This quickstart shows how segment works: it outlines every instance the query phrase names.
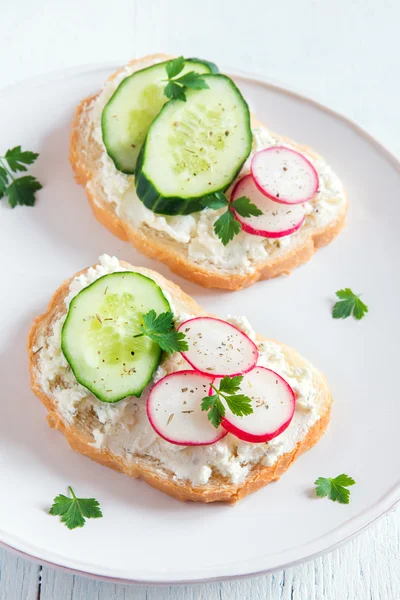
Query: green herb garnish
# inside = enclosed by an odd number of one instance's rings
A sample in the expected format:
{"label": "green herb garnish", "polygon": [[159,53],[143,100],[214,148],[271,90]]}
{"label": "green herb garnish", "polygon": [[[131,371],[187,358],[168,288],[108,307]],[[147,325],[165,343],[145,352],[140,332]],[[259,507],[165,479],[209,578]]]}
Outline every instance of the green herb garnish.
{"label": "green herb garnish", "polygon": [[93,498],[77,498],[71,486],[69,486],[68,489],[72,497],[68,497],[61,494],[54,498],[53,504],[49,510],[49,514],[59,516],[61,516],[61,521],[70,529],[74,529],[78,527],[83,527],[86,521],[86,518],[99,518],[103,516],[98,501]]}
{"label": "green herb garnish", "polygon": [[34,206],[35,200],[35,192],[42,189],[42,185],[35,177],[28,175],[22,177],[16,178],[13,173],[28,171],[25,165],[31,165],[37,158],[39,154],[28,151],[22,151],[21,146],[17,146],[7,151],[5,155],[0,157],[0,199],[6,196],[8,199],[9,205],[13,208],[18,205]]}
{"label": "green herb garnish", "polygon": [[328,497],[333,501],[338,501],[339,503],[348,504],[350,497],[350,492],[347,488],[357,483],[352,478],[345,474],[341,474],[334,478],[328,478],[320,477],[313,483],[317,486],[315,490],[318,497]]}
{"label": "green herb garnish", "polygon": [[166,66],[166,69],[168,77],[168,82],[164,90],[164,94],[170,99],[177,99],[186,102],[186,90],[189,89],[199,90],[204,89],[208,89],[208,85],[201,74],[191,71],[179,77],[177,77],[185,67],[185,60],[183,56],[181,56],[168,62]]}
{"label": "green herb garnish", "polygon": [[242,227],[241,223],[234,217],[233,208],[241,217],[259,216],[263,214],[261,210],[246,196],[242,196],[230,202],[222,192],[217,192],[201,199],[201,203],[205,208],[218,209],[226,207],[227,211],[222,214],[214,223],[214,231],[217,236],[225,246],[241,231]]}
{"label": "green herb garnish", "polygon": [[162,350],[168,353],[178,352],[188,350],[188,346],[184,333],[173,330],[174,316],[172,312],[168,312],[162,313],[157,316],[156,312],[152,309],[147,313],[143,315],[142,333],[135,335],[135,338],[143,336],[146,336],[158,344]]}
{"label": "green herb garnish", "polygon": [[208,411],[208,420],[210,420],[214,427],[218,428],[225,414],[224,400],[234,416],[242,416],[252,414],[253,410],[251,404],[251,400],[248,396],[241,394],[237,394],[240,390],[240,385],[244,376],[225,376],[220,381],[219,389],[212,384],[211,387],[216,394],[203,398],[201,406],[202,411]]}
{"label": "green herb garnish", "polygon": [[333,307],[332,316],[336,319],[340,318],[344,319],[352,315],[358,320],[362,319],[368,311],[367,305],[362,302],[359,295],[354,294],[350,288],[346,288],[336,292],[336,296],[340,299]]}

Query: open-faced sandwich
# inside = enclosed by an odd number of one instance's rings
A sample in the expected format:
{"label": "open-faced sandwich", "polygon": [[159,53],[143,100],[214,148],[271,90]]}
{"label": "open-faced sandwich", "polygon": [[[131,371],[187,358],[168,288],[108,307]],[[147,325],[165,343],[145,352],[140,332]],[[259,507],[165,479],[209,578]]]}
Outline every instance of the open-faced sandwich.
{"label": "open-faced sandwich", "polygon": [[281,476],[298,456],[317,442],[327,427],[330,415],[331,395],[323,375],[294,350],[280,343],[255,334],[246,318],[227,316],[224,320],[209,315],[177,286],[157,273],[104,255],[97,264],[78,273],[56,291],[45,314],[37,317],[31,329],[28,344],[32,389],[47,408],[49,425],[63,432],[72,448],[105,465],[146,481],[151,485],[181,500],[234,502]]}
{"label": "open-faced sandwich", "polygon": [[82,101],[77,110],[71,138],[70,160],[78,182],[85,186],[89,201],[96,217],[118,237],[129,241],[140,251],[164,262],[175,272],[204,286],[237,290],[255,282],[287,273],[310,258],[316,249],[330,242],[343,227],[347,206],[346,193],[340,180],[324,160],[310,149],[273,133],[250,115],[247,103],[232,80],[219,72],[214,64],[198,59],[171,59],[163,54],[135,60],[109,78],[101,92]]}

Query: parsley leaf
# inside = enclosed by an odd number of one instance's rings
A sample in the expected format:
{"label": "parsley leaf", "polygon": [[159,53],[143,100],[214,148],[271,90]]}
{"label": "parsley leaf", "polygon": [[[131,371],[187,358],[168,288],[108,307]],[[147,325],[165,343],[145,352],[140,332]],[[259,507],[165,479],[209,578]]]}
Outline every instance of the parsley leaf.
{"label": "parsley leaf", "polygon": [[244,376],[225,376],[220,381],[219,390],[212,383],[211,386],[215,393],[214,395],[203,398],[201,406],[202,411],[209,410],[208,417],[214,427],[218,428],[225,414],[225,407],[223,402],[224,400],[232,413],[237,416],[241,416],[248,415],[253,413],[253,409],[251,405],[251,399],[247,396],[243,394],[237,394],[240,389],[240,385]]}
{"label": "parsley leaf", "polygon": [[156,312],[153,309],[146,313],[143,317],[144,326],[146,329],[155,333],[164,333],[168,331],[172,328],[173,324],[173,314],[171,311],[163,313],[157,316]]}
{"label": "parsley leaf", "polygon": [[194,90],[207,89],[209,88],[208,84],[204,80],[202,74],[197,73],[193,71],[191,71],[176,79],[174,81],[187,88],[194,89]]}
{"label": "parsley leaf", "polygon": [[224,208],[224,206],[229,206],[229,200],[225,195],[220,192],[214,192],[216,193],[209,196],[205,196],[201,199],[201,203],[204,208],[211,208],[217,210],[220,208]]}
{"label": "parsley leaf", "polygon": [[180,56],[176,58],[171,60],[167,63],[166,68],[167,74],[169,79],[171,79],[179,74],[183,69],[185,64],[185,60],[183,56]]}
{"label": "parsley leaf", "polygon": [[174,330],[164,333],[159,333],[155,334],[151,332],[146,332],[145,335],[157,343],[158,343],[161,349],[170,354],[177,352],[188,350],[188,345],[184,333]]}
{"label": "parsley leaf", "polygon": [[240,389],[240,385],[243,379],[243,376],[224,376],[220,382],[219,391],[229,394],[235,394]]}
{"label": "parsley leaf", "polygon": [[5,193],[7,194],[9,203],[12,208],[18,205],[22,205],[33,206],[35,202],[35,192],[43,188],[37,179],[32,176],[24,176],[15,180],[6,188]]}
{"label": "parsley leaf", "polygon": [[177,58],[170,61],[166,64],[166,70],[168,78],[168,82],[164,90],[164,93],[167,98],[180,100],[186,102],[186,90],[189,89],[199,90],[204,89],[208,89],[208,85],[204,79],[204,74],[196,73],[195,71],[191,71],[179,77],[177,77],[185,67],[185,60],[183,56]]}
{"label": "parsley leaf", "polygon": [[156,312],[153,309],[146,313],[143,317],[142,333],[135,335],[134,337],[140,337],[144,335],[153,341],[159,344],[160,348],[164,351],[168,353],[178,352],[188,350],[188,345],[184,333],[172,329],[173,325],[173,313],[169,311],[161,314],[157,316]]}
{"label": "parsley leaf", "polygon": [[357,483],[352,478],[345,474],[341,474],[334,478],[329,478],[319,477],[314,483],[317,496],[322,497],[328,497],[333,501],[338,501],[339,503],[348,504],[350,500],[350,492],[347,488]]}
{"label": "parsley leaf", "polygon": [[251,405],[251,399],[247,396],[243,394],[238,394],[236,395],[228,396],[224,397],[232,413],[237,416],[243,416],[248,415],[253,413],[253,409]]}
{"label": "parsley leaf", "polygon": [[225,415],[225,408],[218,395],[216,394],[203,398],[201,406],[202,411],[209,410],[208,414],[208,418],[214,427],[218,428],[221,423],[222,419]]}
{"label": "parsley leaf", "polygon": [[7,195],[9,204],[13,208],[18,205],[34,206],[35,200],[35,193],[43,187],[38,180],[32,176],[28,175],[17,178],[12,174],[19,171],[27,171],[26,165],[32,164],[38,156],[38,154],[30,151],[22,151],[21,146],[17,146],[7,151],[5,156],[0,156],[0,199]]}
{"label": "parsley leaf", "polygon": [[61,516],[61,521],[70,529],[81,527],[85,524],[86,520],[85,518],[99,518],[103,516],[98,501],[93,498],[77,498],[71,486],[67,487],[70,492],[72,497],[68,497],[61,494],[54,498],[53,504],[49,510],[49,514],[57,516]]}
{"label": "parsley leaf", "polygon": [[8,182],[8,174],[6,169],[0,166],[0,199],[4,196]]}
{"label": "parsley leaf", "polygon": [[170,81],[166,86],[164,90],[164,94],[170,99],[177,99],[186,102],[186,96],[183,88],[173,81]]}
{"label": "parsley leaf", "polygon": [[367,305],[362,302],[359,295],[354,294],[350,288],[346,288],[336,292],[336,295],[340,300],[334,305],[332,313],[333,318],[348,318],[351,314],[358,320],[362,319],[368,311]]}
{"label": "parsley leaf", "polygon": [[232,206],[239,215],[245,218],[252,216],[259,216],[263,214],[261,210],[257,206],[251,202],[250,198],[246,197],[247,196],[243,196],[236,199],[232,202]]}
{"label": "parsley leaf", "polygon": [[219,192],[215,192],[215,193],[204,197],[201,199],[201,203],[204,208],[217,209],[224,207],[229,207],[229,202],[224,193]]}
{"label": "parsley leaf", "polygon": [[259,216],[263,214],[261,210],[256,205],[251,202],[250,198],[243,196],[236,199],[232,202],[229,201],[224,193],[220,192],[214,192],[216,193],[205,196],[201,199],[201,203],[204,208],[217,209],[226,207],[227,211],[220,216],[214,223],[214,231],[225,247],[242,229],[241,223],[235,217],[232,208],[242,217]]}
{"label": "parsley leaf", "polygon": [[224,213],[215,221],[214,226],[214,231],[217,236],[225,247],[241,230],[241,226],[240,222],[236,220],[232,212],[228,207],[228,210]]}
{"label": "parsley leaf", "polygon": [[39,155],[36,153],[28,151],[22,151],[21,146],[17,146],[8,150],[6,153],[4,158],[7,160],[9,166],[13,172],[23,171],[27,171],[27,168],[23,165],[30,165],[36,160]]}

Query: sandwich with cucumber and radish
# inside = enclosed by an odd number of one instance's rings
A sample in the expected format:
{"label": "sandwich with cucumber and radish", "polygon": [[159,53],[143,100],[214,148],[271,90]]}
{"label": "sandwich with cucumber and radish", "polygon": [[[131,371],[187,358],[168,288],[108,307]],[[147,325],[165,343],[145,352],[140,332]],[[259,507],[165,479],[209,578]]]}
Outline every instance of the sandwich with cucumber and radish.
{"label": "sandwich with cucumber and radish", "polygon": [[311,258],[316,249],[331,242],[344,225],[347,208],[346,192],[338,177],[324,159],[309,148],[272,132],[250,114],[248,105],[240,90],[231,78],[219,72],[215,64],[201,59],[152,55],[133,61],[111,76],[97,95],[84,99],[77,109],[71,136],[70,159],[77,181],[85,187],[90,204],[97,219],[122,240],[128,241],[140,251],[167,264],[171,270],[203,286],[236,290],[290,271]]}
{"label": "sandwich with cucumber and radish", "polygon": [[256,334],[245,317],[216,317],[207,313],[177,286],[156,272],[103,255],[97,264],[78,273],[62,284],[51,299],[46,312],[35,319],[30,332],[28,344],[32,389],[48,410],[48,424],[64,433],[72,449],[104,465],[145,481],[154,487],[178,499],[204,502],[225,501],[233,503],[281,476],[299,455],[316,444],[326,429],[330,418],[331,396],[326,380],[318,370],[294,350],[281,343]]}

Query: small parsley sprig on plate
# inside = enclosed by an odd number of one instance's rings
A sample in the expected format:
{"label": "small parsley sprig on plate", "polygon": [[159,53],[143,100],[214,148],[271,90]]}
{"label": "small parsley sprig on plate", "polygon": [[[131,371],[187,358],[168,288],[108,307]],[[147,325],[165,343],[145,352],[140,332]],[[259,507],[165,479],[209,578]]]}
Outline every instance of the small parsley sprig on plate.
{"label": "small parsley sprig on plate", "polygon": [[333,307],[332,316],[336,319],[340,318],[344,319],[350,317],[348,316],[353,315],[355,319],[360,320],[368,313],[368,306],[362,302],[359,295],[354,294],[350,288],[346,288],[336,292],[336,296],[340,299]]}
{"label": "small parsley sprig on plate", "polygon": [[153,309],[143,315],[142,333],[135,335],[135,338],[145,336],[157,343],[164,352],[171,353],[188,350],[188,346],[184,333],[173,330],[174,316],[170,311],[157,315]]}
{"label": "small parsley sprig on plate", "polygon": [[168,82],[164,90],[164,93],[167,98],[180,100],[186,102],[186,93],[187,88],[197,90],[208,89],[208,85],[201,74],[191,71],[179,77],[176,77],[183,71],[185,64],[185,60],[183,56],[181,56],[168,62],[166,66],[166,69],[168,77]]}
{"label": "small parsley sprig on plate", "polygon": [[336,501],[343,504],[348,504],[350,500],[350,490],[346,488],[356,483],[354,479],[345,474],[341,474],[334,478],[329,478],[319,477],[314,483],[316,487],[315,491],[318,497],[329,497],[332,501]]}
{"label": "small parsley sprig on plate", "polygon": [[240,390],[240,385],[244,376],[225,376],[220,380],[219,389],[213,383],[210,387],[214,390],[215,394],[203,398],[201,406],[202,411],[208,411],[208,419],[216,429],[220,425],[222,420],[225,415],[225,409],[224,400],[234,415],[241,416],[252,414],[253,410],[251,404],[251,399],[246,395],[238,393]]}
{"label": "small parsley sprig on plate", "polygon": [[201,199],[201,203],[205,208],[218,209],[226,207],[228,209],[214,222],[214,231],[217,236],[225,247],[241,230],[242,227],[240,222],[234,217],[233,208],[241,217],[259,216],[263,214],[261,210],[246,196],[242,196],[230,202],[223,192],[217,192]]}
{"label": "small parsley sprig on plate", "polygon": [[71,495],[71,498],[61,494],[54,498],[53,504],[49,510],[49,514],[57,516],[61,516],[61,521],[70,529],[74,529],[78,527],[83,527],[87,518],[99,518],[103,516],[99,503],[95,498],[78,498],[75,494],[71,486],[67,487]]}
{"label": "small parsley sprig on plate", "polygon": [[0,199],[7,196],[9,205],[14,208],[18,205],[34,206],[35,200],[35,193],[43,187],[36,178],[30,175],[26,175],[22,177],[15,177],[12,173],[22,172],[26,172],[28,168],[24,165],[32,165],[39,155],[36,153],[28,151],[23,151],[20,145],[6,151],[5,156],[0,156]]}

